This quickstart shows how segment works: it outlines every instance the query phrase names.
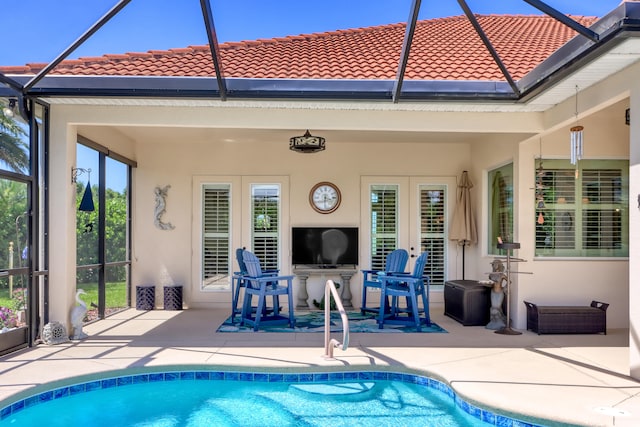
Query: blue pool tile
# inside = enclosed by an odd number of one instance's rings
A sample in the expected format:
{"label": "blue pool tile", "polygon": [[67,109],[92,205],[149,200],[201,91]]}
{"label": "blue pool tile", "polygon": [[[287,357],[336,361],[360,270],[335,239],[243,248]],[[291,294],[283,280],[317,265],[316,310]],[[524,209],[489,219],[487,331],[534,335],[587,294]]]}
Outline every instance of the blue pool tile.
{"label": "blue pool tile", "polygon": [[165,374],[165,381],[175,381],[180,379],[180,373],[178,372],[168,372],[166,373]]}
{"label": "blue pool tile", "polygon": [[328,374],[326,373],[317,373],[313,374],[313,381],[315,382],[319,382],[328,381]]}
{"label": "blue pool tile", "polygon": [[344,375],[344,380],[358,380],[359,378],[358,372],[345,372]]}
{"label": "blue pool tile", "polygon": [[258,382],[269,382],[269,374],[263,373],[256,373],[254,374],[253,375],[253,381]]}
{"label": "blue pool tile", "polygon": [[25,408],[25,401],[23,400],[21,400],[16,402],[11,405],[11,412],[14,413],[19,411]]}
{"label": "blue pool tile", "polygon": [[224,376],[224,379],[227,380],[237,381],[239,378],[239,374],[236,372],[226,372]]}
{"label": "blue pool tile", "polygon": [[194,380],[195,378],[195,373],[191,371],[187,371],[189,372],[181,372],[180,375],[180,380]]}
{"label": "blue pool tile", "polygon": [[103,388],[102,381],[92,381],[84,384],[84,390],[82,391],[90,391],[97,390]]}
{"label": "blue pool tile", "polygon": [[195,374],[195,379],[198,380],[210,380],[210,373],[207,371],[196,371]]}
{"label": "blue pool tile", "polygon": [[54,399],[56,399],[64,397],[69,396],[70,392],[69,391],[69,387],[64,387],[54,390]]}
{"label": "blue pool tile", "polygon": [[103,389],[112,388],[117,386],[117,381],[115,378],[112,378],[108,379],[102,380],[101,385]]}
{"label": "blue pool tile", "polygon": [[299,379],[299,375],[297,374],[284,374],[284,381],[290,383],[296,383],[300,381]]}
{"label": "blue pool tile", "polygon": [[283,382],[284,375],[282,374],[269,374],[269,382]]}
{"label": "blue pool tile", "polygon": [[329,381],[343,381],[344,379],[344,373],[342,372],[330,372],[328,377]]}
{"label": "blue pool tile", "polygon": [[371,372],[360,372],[358,379],[361,380],[372,380],[373,378],[373,373]]}
{"label": "blue pool tile", "polygon": [[493,412],[485,410],[483,410],[481,420],[492,425],[496,425],[496,421],[497,417]]}
{"label": "blue pool tile", "polygon": [[74,395],[76,394],[83,393],[85,390],[85,384],[75,384],[77,385],[72,385],[69,389],[69,391],[70,395]]}
{"label": "blue pool tile", "polygon": [[299,375],[299,382],[313,382],[314,378],[314,374],[310,373],[303,373]]}
{"label": "blue pool tile", "polygon": [[138,374],[140,375],[136,375],[132,376],[132,380],[133,384],[138,384],[145,383],[149,382],[149,375],[147,374]]}
{"label": "blue pool tile", "polygon": [[45,402],[50,401],[54,399],[54,392],[52,391],[47,391],[38,395],[39,397],[39,402]]}
{"label": "blue pool tile", "polygon": [[388,373],[386,372],[374,372],[373,375],[374,380],[381,381],[386,381],[388,378]]}
{"label": "blue pool tile", "polygon": [[149,375],[149,382],[159,382],[164,381],[164,374],[162,373],[152,373],[150,374]]}
{"label": "blue pool tile", "polygon": [[239,374],[239,379],[242,381],[254,381],[254,373],[242,372],[240,373]]}
{"label": "blue pool tile", "polygon": [[496,426],[499,427],[513,427],[513,420],[510,418],[499,415],[496,418]]}
{"label": "blue pool tile", "polygon": [[225,374],[224,372],[216,371],[212,371],[214,372],[210,372],[209,375],[210,380],[224,380],[225,378]]}
{"label": "blue pool tile", "polygon": [[28,408],[29,407],[31,407],[39,403],[39,395],[34,395],[36,396],[31,396],[25,399],[24,402],[24,406]]}
{"label": "blue pool tile", "polygon": [[133,383],[133,379],[131,376],[127,376],[125,377],[121,377],[117,378],[117,386],[123,386],[130,385]]}
{"label": "blue pool tile", "polygon": [[6,418],[11,415],[12,411],[11,410],[11,406],[6,406],[0,410],[0,420]]}

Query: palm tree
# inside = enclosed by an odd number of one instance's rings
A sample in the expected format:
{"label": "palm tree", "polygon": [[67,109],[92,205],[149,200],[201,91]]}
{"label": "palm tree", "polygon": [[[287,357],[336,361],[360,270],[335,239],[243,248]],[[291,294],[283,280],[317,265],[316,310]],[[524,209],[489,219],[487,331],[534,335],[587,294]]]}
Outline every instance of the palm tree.
{"label": "palm tree", "polygon": [[28,152],[29,146],[26,141],[27,133],[18,123],[14,118],[6,115],[3,108],[0,108],[0,165],[4,164],[4,167],[17,172],[28,173],[29,167],[29,161]]}

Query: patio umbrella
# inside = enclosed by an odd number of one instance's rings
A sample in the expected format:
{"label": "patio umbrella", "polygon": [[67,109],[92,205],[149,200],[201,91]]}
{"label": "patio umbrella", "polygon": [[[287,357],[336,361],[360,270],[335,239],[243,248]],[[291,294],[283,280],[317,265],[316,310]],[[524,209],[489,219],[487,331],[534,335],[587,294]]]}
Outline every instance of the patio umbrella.
{"label": "patio umbrella", "polygon": [[449,232],[449,240],[455,240],[462,245],[462,279],[465,279],[465,247],[470,244],[475,244],[477,241],[477,233],[475,220],[471,203],[471,196],[470,189],[474,186],[468,175],[467,171],[463,171],[462,175],[458,184],[458,197]]}

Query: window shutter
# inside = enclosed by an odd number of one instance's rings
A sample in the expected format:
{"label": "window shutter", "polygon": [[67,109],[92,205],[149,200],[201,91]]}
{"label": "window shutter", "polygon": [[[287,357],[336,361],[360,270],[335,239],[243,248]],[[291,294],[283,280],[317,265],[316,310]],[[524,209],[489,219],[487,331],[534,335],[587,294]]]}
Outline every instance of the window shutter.
{"label": "window shutter", "polygon": [[280,227],[279,221],[280,201],[280,190],[278,186],[272,184],[270,185],[252,185],[252,249],[254,253],[260,260],[262,269],[276,270],[280,268],[278,262]]}
{"label": "window shutter", "polygon": [[229,263],[231,250],[230,245],[230,185],[204,185],[203,190],[203,209],[202,216],[203,220],[202,275],[202,284],[203,288],[225,289],[230,285],[229,280],[230,268]]}
{"label": "window shutter", "polygon": [[390,252],[397,248],[398,240],[398,226],[397,222],[398,212],[398,185],[373,185],[371,188],[370,198],[371,226],[371,269],[376,270],[384,270],[386,257]]}
{"label": "window shutter", "polygon": [[425,270],[425,274],[431,277],[431,285],[437,286],[444,285],[446,278],[445,266],[446,264],[446,223],[445,218],[446,194],[444,186],[421,186],[420,191],[420,238],[421,252],[425,251],[429,252],[428,260]]}
{"label": "window shutter", "polygon": [[[628,162],[613,160],[580,160],[581,169],[577,172],[574,166],[569,166],[568,161],[556,160],[545,160],[542,192],[544,199],[544,207],[536,209],[536,256],[628,256],[628,218],[624,213],[628,211]],[[541,214],[544,221],[537,220]]]}

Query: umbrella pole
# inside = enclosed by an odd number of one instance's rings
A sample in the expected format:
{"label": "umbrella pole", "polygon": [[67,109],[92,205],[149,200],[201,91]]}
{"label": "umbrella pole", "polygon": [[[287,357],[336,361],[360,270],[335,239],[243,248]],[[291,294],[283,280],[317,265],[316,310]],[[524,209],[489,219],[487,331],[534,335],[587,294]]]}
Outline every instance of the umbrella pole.
{"label": "umbrella pole", "polygon": [[465,247],[466,245],[464,241],[463,240],[462,257],[462,280],[466,279],[465,278]]}

